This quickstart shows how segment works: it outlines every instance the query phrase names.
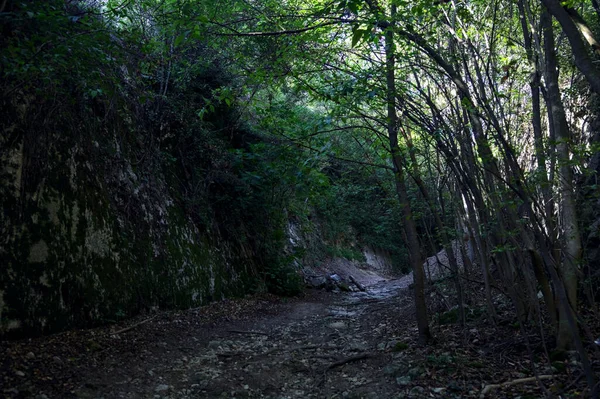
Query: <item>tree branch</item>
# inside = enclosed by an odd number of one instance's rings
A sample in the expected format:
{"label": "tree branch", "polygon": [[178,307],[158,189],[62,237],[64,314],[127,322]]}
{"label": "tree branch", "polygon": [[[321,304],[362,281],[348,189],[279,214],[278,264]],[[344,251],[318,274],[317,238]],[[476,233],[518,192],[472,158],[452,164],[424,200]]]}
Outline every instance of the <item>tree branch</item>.
{"label": "tree branch", "polygon": [[344,23],[351,23],[356,21],[350,20],[344,20],[340,21],[334,21],[326,22],[311,26],[303,28],[298,29],[277,31],[259,32],[240,32],[226,25],[215,22],[211,22],[211,23],[224,28],[228,29],[232,31],[232,33],[223,33],[213,32],[211,33],[217,36],[236,37],[264,37],[273,36],[294,35],[317,29],[323,27],[328,26],[335,25],[341,22]]}

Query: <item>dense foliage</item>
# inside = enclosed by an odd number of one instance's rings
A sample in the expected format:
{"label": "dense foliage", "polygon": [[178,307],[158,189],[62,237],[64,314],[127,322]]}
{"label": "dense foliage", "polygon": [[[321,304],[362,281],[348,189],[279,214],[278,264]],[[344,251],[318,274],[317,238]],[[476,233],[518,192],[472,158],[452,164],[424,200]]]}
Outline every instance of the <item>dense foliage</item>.
{"label": "dense foliage", "polygon": [[[18,137],[24,130],[30,158],[38,160],[36,175],[43,177],[48,147],[58,147],[51,132],[60,131],[65,143],[75,140],[98,148],[97,157],[116,160],[130,147],[135,169],[150,179],[159,174],[167,177],[170,194],[202,230],[249,249],[259,265],[268,289],[279,294],[296,294],[303,284],[292,262],[306,255],[305,261],[313,264],[329,256],[342,256],[362,260],[361,247],[368,244],[395,253],[398,265],[402,265],[403,245],[398,238],[399,225],[386,217],[395,207],[386,177],[360,165],[335,160],[347,138],[339,137],[336,146],[328,141],[334,134],[305,145],[299,141],[306,133],[333,126],[330,116],[293,86],[265,86],[268,67],[278,66],[272,46],[279,41],[232,42],[207,33],[201,3],[153,2],[8,2],[2,14],[3,126]],[[288,249],[287,227],[290,220],[302,224],[309,248]],[[115,200],[125,218],[143,217],[124,190]],[[349,157],[361,157],[360,149],[354,148]],[[40,181],[30,178],[28,184],[34,188]],[[377,210],[364,206],[376,202]],[[197,20],[192,26],[189,17],[193,14]]]}

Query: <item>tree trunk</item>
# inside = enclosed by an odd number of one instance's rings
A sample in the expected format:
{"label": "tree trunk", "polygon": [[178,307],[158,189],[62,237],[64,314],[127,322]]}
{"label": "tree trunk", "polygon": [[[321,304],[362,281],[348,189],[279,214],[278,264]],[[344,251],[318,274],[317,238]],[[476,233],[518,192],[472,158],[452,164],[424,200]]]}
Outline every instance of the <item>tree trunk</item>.
{"label": "tree trunk", "polygon": [[586,78],[592,89],[595,93],[600,94],[600,71],[595,67],[577,26],[568,13],[558,0],[542,0],[542,2],[549,12],[557,19],[561,26],[570,43],[576,65]]}
{"label": "tree trunk", "polygon": [[[428,321],[427,310],[424,293],[425,279],[422,260],[416,226],[408,196],[400,150],[398,142],[398,128],[396,108],[395,63],[395,49],[393,28],[390,26],[385,32],[386,73],[387,109],[388,122],[387,130],[395,173],[396,190],[403,211],[403,222],[413,274],[415,295],[416,316],[420,343],[427,343],[431,337]],[[397,6],[391,5],[390,25],[393,25]]]}
{"label": "tree trunk", "polygon": [[[546,158],[543,138],[541,116],[540,88],[541,84],[541,74],[538,65],[539,52],[534,47],[532,41],[532,34],[529,28],[529,24],[533,25],[534,21],[527,22],[527,17],[525,9],[524,0],[519,0],[518,4],[525,47],[529,63],[535,69],[529,84],[531,93],[532,103],[532,124],[534,136],[534,146],[537,163],[537,171],[536,175],[541,183],[541,196],[543,200],[544,221],[546,225],[547,230],[552,242],[555,242],[555,225],[553,215],[554,206],[546,163]],[[531,244],[531,240],[527,239],[530,244],[528,250],[530,254],[533,270],[544,297],[546,307],[550,318],[556,328],[556,308],[550,285],[545,270],[542,257],[535,248]]]}
{"label": "tree trunk", "polygon": [[572,347],[573,341],[573,335],[579,333],[572,329],[566,321],[567,317],[566,312],[576,311],[577,301],[577,283],[578,265],[581,259],[581,240],[579,231],[573,182],[573,173],[570,164],[570,154],[569,147],[571,138],[559,89],[557,63],[551,17],[547,10],[543,10],[541,19],[543,31],[546,61],[546,75],[547,93],[549,105],[552,109],[552,122],[556,136],[560,175],[559,178],[561,227],[563,231],[562,240],[564,252],[561,261],[560,273],[566,290],[568,303],[559,305],[557,340],[557,348],[566,349]]}
{"label": "tree trunk", "polygon": [[591,0],[595,11],[596,11],[596,15],[598,19],[597,23],[598,22],[600,22],[600,5],[597,0]]}
{"label": "tree trunk", "polygon": [[[405,133],[404,136],[408,147],[412,166],[412,177],[415,182],[434,217],[437,232],[443,247],[447,254],[449,266],[455,286],[457,297],[457,303],[460,322],[463,327],[466,322],[464,308],[464,296],[460,279],[460,272],[453,246],[451,241],[448,235],[439,210],[435,206],[427,188],[423,182],[414,150],[411,133],[404,128]],[[434,254],[437,248],[433,245]]]}

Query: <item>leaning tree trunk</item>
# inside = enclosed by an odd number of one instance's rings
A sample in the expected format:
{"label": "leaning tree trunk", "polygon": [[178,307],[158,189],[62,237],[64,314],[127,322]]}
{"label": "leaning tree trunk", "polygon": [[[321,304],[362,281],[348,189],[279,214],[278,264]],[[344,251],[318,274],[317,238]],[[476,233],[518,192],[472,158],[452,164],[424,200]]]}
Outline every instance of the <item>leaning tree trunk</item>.
{"label": "leaning tree trunk", "polygon": [[575,63],[577,67],[586,78],[591,88],[595,93],[600,94],[600,70],[595,66],[582,37],[579,29],[568,12],[561,4],[560,0],[542,0],[542,2],[549,12],[557,19],[561,26],[564,33],[569,41],[573,54]]}
{"label": "leaning tree trunk", "polygon": [[[404,137],[408,147],[411,160],[412,170],[412,177],[433,215],[436,227],[436,231],[444,249],[447,254],[449,266],[455,286],[457,297],[457,302],[459,318],[461,325],[464,326],[466,322],[464,307],[464,295],[460,279],[460,271],[454,250],[452,241],[448,235],[445,224],[442,219],[441,211],[436,208],[427,188],[422,179],[415,153],[410,131],[404,129],[405,132]],[[435,244],[433,250],[436,251]]]}
{"label": "leaning tree trunk", "polygon": [[[407,240],[409,255],[413,273],[415,296],[416,315],[419,334],[419,340],[423,343],[427,343],[431,337],[428,320],[424,291],[425,279],[419,241],[417,234],[417,230],[408,196],[402,161],[398,141],[398,128],[396,108],[395,63],[394,31],[390,26],[385,33],[387,109],[388,117],[387,130],[395,174],[396,191],[402,208],[404,228]],[[393,24],[397,6],[392,5],[390,23]]]}

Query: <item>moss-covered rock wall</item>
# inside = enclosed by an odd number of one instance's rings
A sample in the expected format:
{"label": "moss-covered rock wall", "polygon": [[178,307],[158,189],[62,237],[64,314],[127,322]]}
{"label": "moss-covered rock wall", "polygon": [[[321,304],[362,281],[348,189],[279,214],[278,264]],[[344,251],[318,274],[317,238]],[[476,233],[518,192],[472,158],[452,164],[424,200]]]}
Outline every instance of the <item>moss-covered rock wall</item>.
{"label": "moss-covered rock wall", "polygon": [[[16,96],[2,114],[14,116],[1,127],[0,146],[0,335],[12,336],[54,331],[75,326],[87,326],[119,319],[153,306],[183,308],[195,306],[233,294],[244,294],[254,278],[252,252],[238,244],[223,241],[216,232],[193,222],[177,199],[180,186],[174,179],[177,174],[166,171],[156,143],[148,143],[143,133],[118,117],[111,121],[67,107],[53,114],[51,123],[31,119],[40,108],[25,98]],[[69,122],[75,117],[84,118],[78,122]],[[42,108],[45,115],[51,110]]]}

